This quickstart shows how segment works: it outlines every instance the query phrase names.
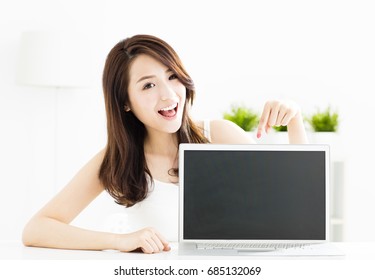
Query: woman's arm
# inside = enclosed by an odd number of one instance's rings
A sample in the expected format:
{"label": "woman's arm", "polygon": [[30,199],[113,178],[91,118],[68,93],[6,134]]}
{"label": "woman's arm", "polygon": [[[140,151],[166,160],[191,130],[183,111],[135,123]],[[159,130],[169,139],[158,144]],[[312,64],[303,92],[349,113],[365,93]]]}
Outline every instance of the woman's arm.
{"label": "woman's arm", "polygon": [[213,120],[210,122],[211,142],[213,144],[255,144],[254,139],[250,135],[237,125],[231,121],[222,119],[223,120]]}
{"label": "woman's arm", "polygon": [[98,177],[100,167],[105,151],[101,151],[81,169],[68,185],[49,202],[28,222],[23,231],[23,243],[27,246],[43,247],[67,249],[77,249],[96,250],[113,249],[123,251],[131,251],[140,248],[146,253],[158,252],[164,250],[169,250],[169,245],[157,231],[151,228],[147,228],[134,233],[124,234],[117,234],[88,230],[80,228],[70,225],[71,221],[92,201],[101,193],[104,189]]}
{"label": "woman's arm", "polygon": [[69,225],[72,220],[93,200],[104,190],[98,178],[99,168],[103,158],[103,151],[101,151],[83,167],[62,191],[61,191],[38,212],[28,223],[25,227],[23,233],[23,243],[28,246],[74,249],[108,249],[113,248],[113,235],[85,230]]}
{"label": "woman's arm", "polygon": [[[282,125],[288,127],[289,144],[304,144],[308,143],[303,121],[302,115],[298,106],[293,102],[269,101],[265,104],[257,130],[257,138],[261,137],[264,131],[267,133],[274,126],[278,126]],[[226,120],[214,120],[210,122],[211,130],[211,142],[215,144],[254,144],[255,142],[248,133],[247,133],[234,123]]]}

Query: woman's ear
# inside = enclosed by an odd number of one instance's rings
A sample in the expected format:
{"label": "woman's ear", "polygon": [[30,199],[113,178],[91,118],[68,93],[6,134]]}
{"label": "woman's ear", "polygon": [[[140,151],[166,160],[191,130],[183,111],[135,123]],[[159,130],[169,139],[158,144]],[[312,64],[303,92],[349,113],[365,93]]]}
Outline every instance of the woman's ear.
{"label": "woman's ear", "polygon": [[124,108],[125,112],[127,112],[131,111],[130,107],[127,105],[125,105]]}

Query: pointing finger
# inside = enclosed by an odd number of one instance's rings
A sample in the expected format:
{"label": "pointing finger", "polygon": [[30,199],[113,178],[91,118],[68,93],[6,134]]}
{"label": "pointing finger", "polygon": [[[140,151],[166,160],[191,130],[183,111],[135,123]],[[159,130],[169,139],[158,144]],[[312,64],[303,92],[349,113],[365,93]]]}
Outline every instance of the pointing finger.
{"label": "pointing finger", "polygon": [[263,130],[266,130],[266,127],[269,119],[270,111],[271,108],[270,108],[267,103],[264,107],[264,109],[260,118],[260,119],[257,130],[257,138],[260,138]]}

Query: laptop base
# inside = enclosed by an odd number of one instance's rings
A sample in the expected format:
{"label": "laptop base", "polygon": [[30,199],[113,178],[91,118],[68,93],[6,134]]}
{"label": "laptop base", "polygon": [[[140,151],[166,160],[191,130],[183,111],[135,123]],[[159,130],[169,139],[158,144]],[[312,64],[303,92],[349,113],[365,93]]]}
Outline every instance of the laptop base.
{"label": "laptop base", "polygon": [[345,254],[333,244],[328,242],[309,245],[301,247],[284,249],[265,248],[229,249],[198,249],[197,243],[184,242],[180,242],[178,249],[178,254],[182,256],[187,256],[191,255],[200,256],[344,256]]}

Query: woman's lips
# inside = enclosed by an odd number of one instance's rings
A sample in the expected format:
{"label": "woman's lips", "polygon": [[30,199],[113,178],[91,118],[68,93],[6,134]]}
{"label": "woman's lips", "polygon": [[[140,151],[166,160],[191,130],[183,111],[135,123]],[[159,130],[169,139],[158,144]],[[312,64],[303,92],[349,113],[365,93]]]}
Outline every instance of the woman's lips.
{"label": "woman's lips", "polygon": [[159,114],[166,118],[174,118],[172,117],[176,116],[178,108],[178,103],[176,103],[164,108],[163,108],[159,110],[158,111]]}

